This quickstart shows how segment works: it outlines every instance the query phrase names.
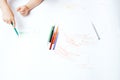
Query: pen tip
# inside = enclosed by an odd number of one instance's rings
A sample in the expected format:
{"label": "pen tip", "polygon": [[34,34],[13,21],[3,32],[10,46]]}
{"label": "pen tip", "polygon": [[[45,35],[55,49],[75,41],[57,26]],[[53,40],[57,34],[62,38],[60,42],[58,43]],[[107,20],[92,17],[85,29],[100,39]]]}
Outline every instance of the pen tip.
{"label": "pen tip", "polygon": [[19,34],[16,28],[14,28],[14,30],[19,37]]}

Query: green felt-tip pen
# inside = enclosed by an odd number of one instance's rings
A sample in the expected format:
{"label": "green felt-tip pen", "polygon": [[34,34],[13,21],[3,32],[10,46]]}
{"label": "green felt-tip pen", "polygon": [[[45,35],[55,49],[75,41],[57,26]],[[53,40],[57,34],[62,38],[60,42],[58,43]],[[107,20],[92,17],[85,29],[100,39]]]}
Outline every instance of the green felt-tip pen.
{"label": "green felt-tip pen", "polygon": [[14,30],[19,37],[19,34],[16,28],[14,28]]}
{"label": "green felt-tip pen", "polygon": [[[14,30],[15,32],[19,37],[19,34],[16,28],[14,26]],[[12,21],[11,23],[12,27],[14,25]]]}
{"label": "green felt-tip pen", "polygon": [[54,31],[55,26],[52,26],[49,37],[49,42],[51,42]]}

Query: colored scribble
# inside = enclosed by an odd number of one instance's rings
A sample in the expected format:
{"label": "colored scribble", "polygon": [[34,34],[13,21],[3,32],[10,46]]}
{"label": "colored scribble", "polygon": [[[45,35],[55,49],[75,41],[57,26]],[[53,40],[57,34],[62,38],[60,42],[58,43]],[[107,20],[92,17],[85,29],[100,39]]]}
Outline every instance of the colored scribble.
{"label": "colored scribble", "polygon": [[57,46],[56,51],[55,49],[55,53],[66,58],[69,58],[76,57],[80,56],[81,52],[81,48],[83,48],[84,46],[84,48],[89,46],[95,43],[94,37],[88,34],[74,34],[68,35],[63,32],[62,33],[62,39],[58,41],[59,43]]}

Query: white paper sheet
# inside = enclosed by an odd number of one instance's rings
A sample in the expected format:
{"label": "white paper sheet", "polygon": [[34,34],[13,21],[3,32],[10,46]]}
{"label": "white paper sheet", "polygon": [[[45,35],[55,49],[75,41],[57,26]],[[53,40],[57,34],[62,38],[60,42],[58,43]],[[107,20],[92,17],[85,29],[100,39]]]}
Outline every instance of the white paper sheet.
{"label": "white paper sheet", "polygon": [[[118,68],[114,69],[118,65],[117,61],[116,64],[111,67],[107,68],[110,64],[109,63],[113,60],[112,64],[113,63],[118,60],[117,56],[119,52],[118,49],[119,46],[116,46],[118,37],[117,39],[114,35],[114,34],[110,37],[104,38],[106,35],[103,34],[101,30],[100,26],[96,25],[97,21],[91,21],[90,16],[89,18],[85,11],[87,7],[84,7],[85,2],[76,0],[75,1],[71,0],[70,1],[66,0],[65,1],[61,0],[46,0],[32,11],[31,12],[29,16],[25,17],[21,16],[17,11],[16,13],[16,8],[20,5],[24,4],[28,1],[20,0],[18,1],[17,0],[9,1],[9,2],[12,6],[12,8],[15,14],[16,23],[16,27],[20,35],[19,37],[16,35],[12,27],[2,21],[2,18],[0,18],[0,76],[1,74],[0,80],[38,80],[42,79],[43,80],[76,80],[105,80],[103,79],[109,80],[113,80],[116,76],[116,80],[120,80],[117,78],[118,72],[116,72]],[[59,32],[58,39],[55,50],[49,50],[48,40],[50,32],[51,27],[55,25],[59,27]],[[103,39],[99,40],[91,23],[94,23],[99,35]],[[108,46],[109,43],[114,46]],[[109,70],[110,70],[110,74],[107,74]],[[101,26],[102,28],[105,27],[106,29],[106,26]],[[113,53],[116,56],[112,57]],[[112,72],[113,72],[117,73],[113,75]],[[108,38],[112,39],[108,41]],[[110,79],[110,76],[108,75],[112,75]],[[116,41],[116,43],[112,42]],[[109,47],[108,49],[106,48]]]}

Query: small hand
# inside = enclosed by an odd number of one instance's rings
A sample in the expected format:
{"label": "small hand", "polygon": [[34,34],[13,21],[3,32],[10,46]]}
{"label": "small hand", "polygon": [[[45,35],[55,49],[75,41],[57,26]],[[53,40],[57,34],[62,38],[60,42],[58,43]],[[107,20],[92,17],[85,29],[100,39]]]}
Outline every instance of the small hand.
{"label": "small hand", "polygon": [[17,10],[21,15],[26,16],[29,14],[30,9],[25,5],[23,6],[21,6],[17,8]]}
{"label": "small hand", "polygon": [[14,23],[14,26],[12,27],[15,27],[15,21],[13,12],[8,8],[6,8],[3,12],[2,18],[3,16],[3,21],[9,24]]}

